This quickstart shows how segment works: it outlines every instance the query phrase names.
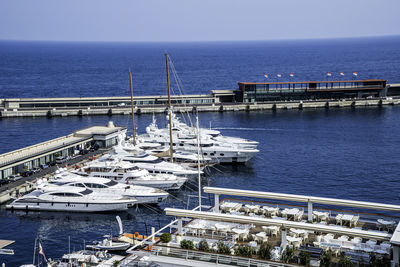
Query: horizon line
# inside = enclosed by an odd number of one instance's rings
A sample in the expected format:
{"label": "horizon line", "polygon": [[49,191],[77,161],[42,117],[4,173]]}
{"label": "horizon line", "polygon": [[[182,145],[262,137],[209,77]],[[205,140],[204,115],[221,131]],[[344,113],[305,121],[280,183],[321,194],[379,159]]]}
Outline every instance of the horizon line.
{"label": "horizon line", "polygon": [[155,40],[151,41],[147,40],[137,41],[129,40],[112,40],[114,41],[106,40],[57,40],[35,39],[1,39],[0,37],[0,42],[43,42],[66,43],[205,43],[228,42],[264,42],[289,41],[310,41],[335,40],[354,39],[377,38],[382,38],[400,37],[400,33],[396,35],[371,35],[348,37],[327,37],[303,38],[293,38],[271,39],[258,39],[236,40],[188,40],[164,41],[160,40],[156,41]]}

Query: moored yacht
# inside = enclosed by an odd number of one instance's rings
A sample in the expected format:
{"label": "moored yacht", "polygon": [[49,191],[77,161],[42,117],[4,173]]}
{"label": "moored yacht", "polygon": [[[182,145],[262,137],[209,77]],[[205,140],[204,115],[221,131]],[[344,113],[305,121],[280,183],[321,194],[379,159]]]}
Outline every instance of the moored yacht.
{"label": "moored yacht", "polygon": [[118,145],[113,147],[114,152],[112,154],[106,155],[100,158],[101,161],[106,160],[120,159],[124,161],[127,161],[132,163],[139,168],[148,170],[150,173],[157,174],[172,174],[180,176],[196,176],[198,172],[196,170],[192,170],[175,163],[163,161],[163,160],[155,156],[152,156],[142,150],[136,150],[129,152],[125,150],[122,146]]}
{"label": "moored yacht", "polygon": [[114,196],[121,196],[130,199],[135,199],[137,204],[148,203],[157,203],[161,202],[167,198],[169,194],[162,190],[150,187],[144,186],[124,184],[106,178],[94,177],[86,177],[76,174],[68,172],[63,172],[62,174],[53,178],[48,182],[43,181],[36,186],[44,191],[57,190],[57,186],[69,187],[85,188],[89,190],[94,191],[99,194]]}
{"label": "moored yacht", "polygon": [[30,193],[14,200],[14,201],[5,207],[8,209],[16,209],[40,211],[59,211],[82,212],[94,212],[117,211],[126,210],[134,205],[137,201],[136,199],[123,197],[122,196],[107,194],[100,194],[85,187],[57,186],[56,187],[48,188],[47,190],[37,189]]}
{"label": "moored yacht", "polygon": [[126,161],[118,160],[111,160],[103,161],[95,160],[79,169],[77,173],[82,175],[86,175],[90,177],[99,177],[111,179],[121,183],[145,186],[167,190],[176,190],[180,189],[187,179],[186,177],[177,176],[172,174],[150,174],[148,170],[138,168],[135,164]]}

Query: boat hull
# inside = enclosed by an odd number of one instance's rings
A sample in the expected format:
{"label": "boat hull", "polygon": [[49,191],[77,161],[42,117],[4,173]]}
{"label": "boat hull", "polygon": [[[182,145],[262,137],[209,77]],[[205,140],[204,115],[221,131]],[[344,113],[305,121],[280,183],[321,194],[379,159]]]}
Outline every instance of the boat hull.
{"label": "boat hull", "polygon": [[75,203],[71,202],[67,203],[47,202],[22,202],[20,203],[12,203],[6,206],[7,209],[16,210],[42,211],[55,211],[78,212],[99,212],[118,211],[122,211],[126,210],[131,207],[137,202],[111,203],[113,204],[107,203]]}

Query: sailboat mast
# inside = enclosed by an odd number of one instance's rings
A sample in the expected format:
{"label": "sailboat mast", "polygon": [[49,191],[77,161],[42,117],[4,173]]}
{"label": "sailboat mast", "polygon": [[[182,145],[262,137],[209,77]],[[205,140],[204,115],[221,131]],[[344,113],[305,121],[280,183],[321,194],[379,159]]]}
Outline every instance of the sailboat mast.
{"label": "sailboat mast", "polygon": [[134,147],[136,145],[135,130],[134,113],[134,109],[133,94],[132,79],[132,75],[130,70],[129,72],[130,86],[131,100],[131,104],[132,120],[133,137],[133,143]]}
{"label": "sailboat mast", "polygon": [[196,115],[196,119],[197,137],[197,148],[198,166],[198,188],[199,206],[199,211],[202,211],[202,196],[201,191],[202,193],[201,183],[200,164],[200,137],[199,124],[198,115],[198,111],[197,111]]}
{"label": "sailboat mast", "polygon": [[35,260],[36,252],[37,242],[37,238],[35,238],[34,248],[33,255],[33,265],[35,265]]}
{"label": "sailboat mast", "polygon": [[165,54],[166,62],[167,83],[168,93],[168,105],[169,123],[170,141],[170,154],[171,162],[173,162],[173,147],[172,130],[172,118],[171,111],[172,113],[171,106],[171,101],[170,90],[170,86],[169,67],[169,63],[168,54]]}

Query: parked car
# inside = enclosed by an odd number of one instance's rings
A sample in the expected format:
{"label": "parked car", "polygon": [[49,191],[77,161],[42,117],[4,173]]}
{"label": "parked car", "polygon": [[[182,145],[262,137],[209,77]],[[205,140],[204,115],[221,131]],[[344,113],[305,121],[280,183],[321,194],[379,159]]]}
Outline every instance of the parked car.
{"label": "parked car", "polygon": [[27,177],[32,175],[34,172],[32,170],[28,170],[23,172],[20,174],[24,177]]}
{"label": "parked car", "polygon": [[65,157],[59,156],[61,157],[57,157],[56,159],[56,163],[58,164],[61,164],[67,161],[67,158]]}
{"label": "parked car", "polygon": [[2,178],[4,179],[0,179],[0,186],[4,185],[9,183],[11,181],[7,178]]}
{"label": "parked car", "polygon": [[18,174],[13,174],[15,175],[12,175],[8,177],[9,181],[16,181],[22,179],[22,176]]}
{"label": "parked car", "polygon": [[90,152],[93,152],[98,150],[99,149],[99,145],[95,144],[97,145],[95,145],[90,148]]}
{"label": "parked car", "polygon": [[80,152],[81,155],[84,155],[88,153],[89,151],[86,149],[81,149]]}
{"label": "parked car", "polygon": [[35,173],[39,172],[42,170],[38,167],[36,167],[32,169],[32,172]]}
{"label": "parked car", "polygon": [[49,168],[49,165],[45,164],[41,164],[40,167],[41,169],[45,169]]}

